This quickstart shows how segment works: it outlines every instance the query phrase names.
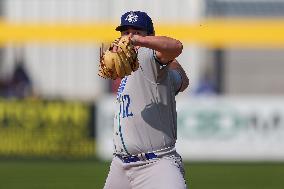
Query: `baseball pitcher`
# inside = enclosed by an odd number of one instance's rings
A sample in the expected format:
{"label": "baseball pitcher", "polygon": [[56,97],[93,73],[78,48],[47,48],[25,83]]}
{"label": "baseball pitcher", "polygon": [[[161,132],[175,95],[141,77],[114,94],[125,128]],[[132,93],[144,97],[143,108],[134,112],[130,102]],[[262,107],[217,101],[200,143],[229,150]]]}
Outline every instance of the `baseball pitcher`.
{"label": "baseball pitcher", "polygon": [[183,47],[181,42],[175,39],[163,36],[156,36],[151,18],[145,12],[135,11],[131,11],[121,15],[121,24],[115,29],[121,32],[121,37],[113,42],[107,51],[101,53],[100,68],[99,75],[103,77],[112,79],[121,78],[121,82],[117,92],[116,101],[116,112],[114,116],[114,130],[113,135],[114,151],[114,155],[104,189],[185,189],[186,185],[184,177],[184,171],[181,156],[176,152],[175,145],[177,137],[177,118],[175,96],[186,89],[188,85],[188,79],[183,69],[175,58],[181,54]]}

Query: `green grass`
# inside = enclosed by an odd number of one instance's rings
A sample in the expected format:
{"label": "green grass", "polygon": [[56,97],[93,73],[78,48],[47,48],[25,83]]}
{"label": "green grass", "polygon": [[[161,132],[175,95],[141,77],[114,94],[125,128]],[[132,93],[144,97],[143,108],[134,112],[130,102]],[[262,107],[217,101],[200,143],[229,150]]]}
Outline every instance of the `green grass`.
{"label": "green grass", "polygon": [[[102,189],[109,167],[109,163],[99,162],[95,160],[81,161],[29,160],[0,160],[0,189],[92,189]],[[223,163],[215,164],[185,164],[187,182],[188,182],[191,189],[284,189],[284,164],[227,164]]]}

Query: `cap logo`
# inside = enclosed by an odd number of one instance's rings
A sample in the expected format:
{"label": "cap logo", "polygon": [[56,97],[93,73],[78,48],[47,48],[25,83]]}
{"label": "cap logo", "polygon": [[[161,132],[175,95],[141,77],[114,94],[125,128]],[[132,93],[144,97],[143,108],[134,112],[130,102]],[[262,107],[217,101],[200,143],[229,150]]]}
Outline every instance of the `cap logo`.
{"label": "cap logo", "polygon": [[137,21],[138,19],[138,15],[134,14],[134,12],[130,12],[130,15],[129,13],[125,19],[126,20],[131,23],[133,23]]}

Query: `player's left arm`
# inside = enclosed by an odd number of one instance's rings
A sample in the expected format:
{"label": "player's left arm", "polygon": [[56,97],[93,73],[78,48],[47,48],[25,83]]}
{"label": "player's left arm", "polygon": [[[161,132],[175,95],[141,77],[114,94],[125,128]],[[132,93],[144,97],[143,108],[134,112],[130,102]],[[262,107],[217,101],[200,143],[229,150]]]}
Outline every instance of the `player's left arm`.
{"label": "player's left arm", "polygon": [[133,35],[131,39],[134,45],[149,48],[155,50],[156,56],[158,58],[159,62],[163,64],[167,64],[169,63],[181,54],[183,47],[182,43],[178,40],[169,37],[163,36],[145,36]]}
{"label": "player's left arm", "polygon": [[183,92],[189,85],[189,81],[188,77],[186,73],[182,67],[176,59],[175,59],[171,62],[170,62],[168,66],[169,66],[170,71],[172,71],[174,75],[174,79],[178,86],[178,91],[177,89],[176,94],[180,92]]}

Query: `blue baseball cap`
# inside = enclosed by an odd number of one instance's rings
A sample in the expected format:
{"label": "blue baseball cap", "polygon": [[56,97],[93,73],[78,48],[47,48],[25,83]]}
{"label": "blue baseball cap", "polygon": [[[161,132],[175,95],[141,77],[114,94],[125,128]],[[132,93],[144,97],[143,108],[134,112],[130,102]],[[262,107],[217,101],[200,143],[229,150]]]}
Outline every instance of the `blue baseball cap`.
{"label": "blue baseball cap", "polygon": [[149,34],[154,34],[154,29],[152,20],[147,14],[147,13],[139,11],[131,11],[124,13],[121,17],[121,22],[120,26],[116,27],[116,31],[126,31],[129,26],[145,31]]}

